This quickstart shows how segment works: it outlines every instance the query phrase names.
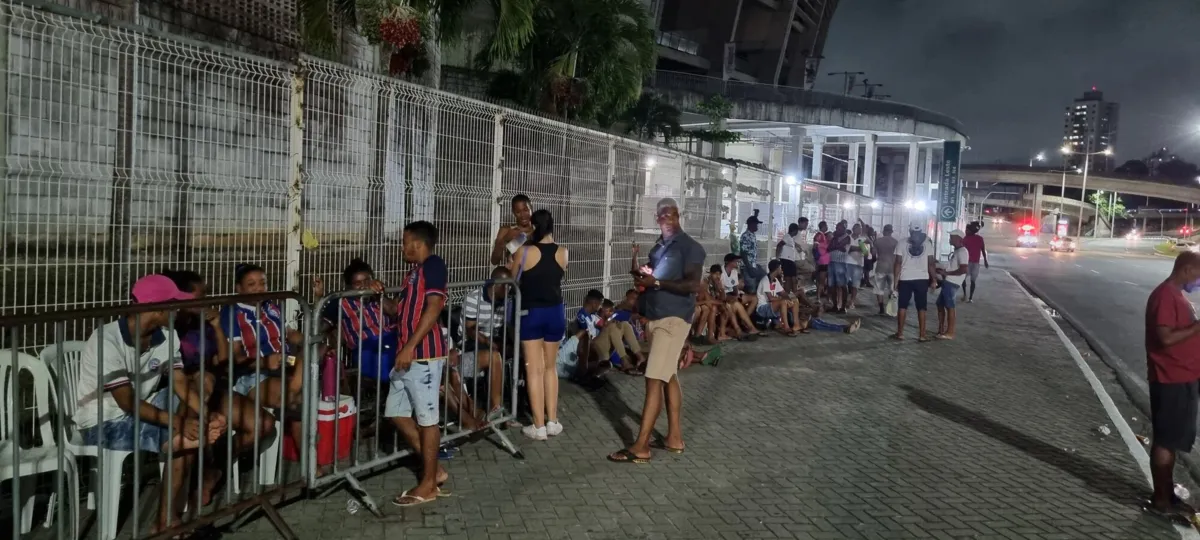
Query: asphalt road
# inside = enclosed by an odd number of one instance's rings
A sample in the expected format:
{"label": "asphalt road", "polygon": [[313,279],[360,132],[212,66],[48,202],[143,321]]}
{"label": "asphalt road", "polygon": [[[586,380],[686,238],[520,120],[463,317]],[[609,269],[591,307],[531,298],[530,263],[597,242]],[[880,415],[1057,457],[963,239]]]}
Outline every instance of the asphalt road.
{"label": "asphalt road", "polygon": [[[1002,269],[1019,274],[1034,284],[1041,292],[1075,319],[1119,357],[1133,379],[1144,384],[1146,375],[1144,348],[1144,321],[1146,301],[1151,291],[1169,275],[1174,260],[1156,256],[1096,252],[1052,253],[1046,248],[1032,249],[993,247],[990,252],[993,269]],[[978,291],[976,301],[986,301],[986,291]],[[1200,292],[1191,297],[1194,304],[1200,301]],[[993,321],[998,327],[1003,328],[1003,321]]]}

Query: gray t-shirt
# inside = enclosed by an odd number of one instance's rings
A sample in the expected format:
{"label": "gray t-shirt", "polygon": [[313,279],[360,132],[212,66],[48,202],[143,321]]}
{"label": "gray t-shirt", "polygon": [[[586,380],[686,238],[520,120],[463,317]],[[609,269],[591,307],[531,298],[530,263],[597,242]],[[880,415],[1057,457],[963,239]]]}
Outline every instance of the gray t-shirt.
{"label": "gray t-shirt", "polygon": [[[684,269],[688,266],[701,266],[701,274],[706,255],[704,248],[689,235],[682,231],[668,239],[660,238],[648,255],[649,260],[648,265],[652,268],[654,277],[661,281],[672,281],[684,279]],[[639,313],[651,321],[674,317],[691,320],[695,309],[696,294],[681,295],[670,291],[650,289],[644,292],[638,299]],[[697,283],[701,277],[696,275]]]}
{"label": "gray t-shirt", "polygon": [[879,236],[874,243],[875,249],[877,256],[877,262],[875,266],[876,272],[885,273],[889,274],[894,272],[894,267],[896,252],[898,245],[898,240],[890,236]]}

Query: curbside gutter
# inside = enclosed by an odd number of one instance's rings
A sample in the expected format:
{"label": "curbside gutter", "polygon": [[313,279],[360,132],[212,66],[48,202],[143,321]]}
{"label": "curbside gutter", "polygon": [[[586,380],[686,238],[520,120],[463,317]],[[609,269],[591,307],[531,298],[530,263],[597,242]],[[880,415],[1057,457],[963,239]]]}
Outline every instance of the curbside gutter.
{"label": "curbside gutter", "polygon": [[[1133,404],[1147,420],[1151,418],[1148,391],[1138,384],[1128,372],[1120,358],[1071,314],[1063,309],[1034,285],[1017,273],[1009,272],[1014,279],[1034,296],[1056,311],[1085,341],[1101,360],[1116,376],[1118,382]],[[1193,481],[1200,483],[1200,457],[1192,453],[1200,453],[1200,449],[1195,449],[1191,452],[1177,454],[1186,466]]]}

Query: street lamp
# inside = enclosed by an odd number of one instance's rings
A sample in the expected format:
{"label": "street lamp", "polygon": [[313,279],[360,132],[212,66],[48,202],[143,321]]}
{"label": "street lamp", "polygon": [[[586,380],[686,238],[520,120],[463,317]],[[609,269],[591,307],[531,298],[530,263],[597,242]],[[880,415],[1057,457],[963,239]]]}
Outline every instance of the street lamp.
{"label": "street lamp", "polygon": [[[1079,216],[1078,232],[1077,237],[1083,237],[1082,231],[1083,223],[1084,211],[1086,203],[1086,189],[1087,179],[1090,163],[1090,156],[1095,155],[1113,156],[1113,152],[1112,147],[1108,147],[1103,150],[1098,152],[1084,152],[1080,153],[1085,157],[1082,173],[1083,174]],[[1077,153],[1068,146],[1064,146],[1061,151],[1065,155]],[[1063,178],[1064,190],[1065,188],[1065,171]],[[1093,229],[1093,238],[1095,235],[1095,226]],[[1099,214],[1097,214],[1097,222],[1099,219]]]}
{"label": "street lamp", "polygon": [[1032,168],[1035,161],[1040,162],[1045,161],[1046,157],[1045,152],[1038,152],[1035,156],[1031,157],[1029,164],[1030,167]]}

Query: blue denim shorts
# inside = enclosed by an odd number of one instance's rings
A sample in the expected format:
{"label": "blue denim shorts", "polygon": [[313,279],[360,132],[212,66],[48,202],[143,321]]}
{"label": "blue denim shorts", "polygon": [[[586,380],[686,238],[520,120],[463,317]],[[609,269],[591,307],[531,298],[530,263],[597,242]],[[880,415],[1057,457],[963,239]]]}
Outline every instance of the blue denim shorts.
{"label": "blue denim shorts", "polygon": [[432,427],[438,424],[440,407],[439,393],[445,358],[421,362],[413,362],[407,371],[392,370],[390,377],[390,387],[385,406],[384,416],[388,418],[403,417],[413,417],[420,427]]}
{"label": "blue denim shorts", "polygon": [[936,306],[940,308],[955,309],[956,305],[955,298],[960,289],[958,285],[942,280],[940,292],[936,301]]}
{"label": "blue denim shorts", "polygon": [[843,262],[832,262],[829,264],[828,285],[832,287],[839,287],[844,286],[848,283],[847,268],[847,264]]}
{"label": "blue denim shorts", "polygon": [[263,372],[259,373],[252,373],[240,376],[235,380],[234,387],[235,392],[242,395],[247,395],[261,382],[269,378],[271,376]]}
{"label": "blue denim shorts", "polygon": [[[103,433],[103,448],[118,451],[135,451],[134,418],[127,415],[117,419],[105,420],[102,424],[80,431],[85,446],[98,446]],[[168,428],[142,420],[139,426],[139,435],[136,439],[138,451],[160,453],[163,445],[168,439]],[[174,413],[180,404],[179,397],[168,389],[162,389],[150,397],[147,401],[159,409]]]}
{"label": "blue denim shorts", "polygon": [[521,318],[520,341],[529,341],[542,340],[548,342],[561,342],[565,334],[566,329],[565,306],[561,304],[555,306],[532,308]]}
{"label": "blue denim shorts", "polygon": [[846,285],[852,288],[858,288],[862,280],[864,271],[864,267],[856,264],[845,263],[846,273]]}

